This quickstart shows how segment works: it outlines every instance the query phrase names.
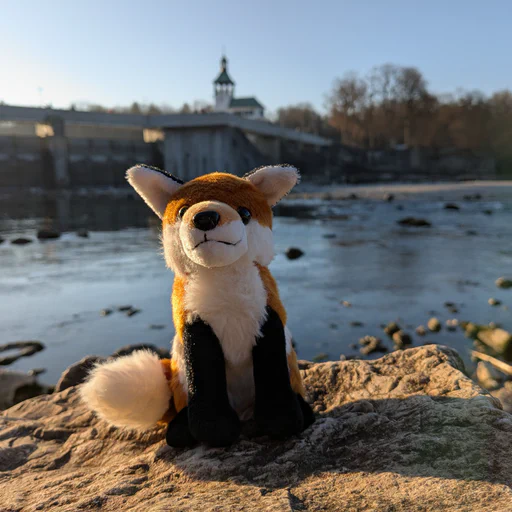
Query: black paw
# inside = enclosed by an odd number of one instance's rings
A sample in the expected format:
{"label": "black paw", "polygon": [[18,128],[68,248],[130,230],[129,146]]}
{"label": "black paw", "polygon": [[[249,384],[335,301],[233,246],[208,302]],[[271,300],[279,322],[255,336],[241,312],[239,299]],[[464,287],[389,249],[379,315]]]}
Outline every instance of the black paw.
{"label": "black paw", "polygon": [[304,419],[300,403],[296,394],[292,392],[283,396],[267,400],[256,405],[255,410],[255,419],[258,426],[264,434],[276,439],[282,439],[300,433],[304,428]]}
{"label": "black paw", "polygon": [[228,405],[222,409],[216,408],[212,408],[210,404],[207,405],[190,403],[188,407],[189,411],[188,413],[190,429],[194,438],[213,447],[221,447],[230,445],[238,439],[241,430],[240,421],[236,412]]}
{"label": "black paw", "polygon": [[166,436],[167,444],[172,447],[179,448],[183,448],[192,446],[197,443],[190,430],[188,419],[188,408],[184,407],[168,425]]}
{"label": "black paw", "polygon": [[304,424],[303,429],[307,428],[314,423],[315,419],[314,413],[311,407],[304,399],[300,394],[297,394],[297,398],[299,402],[303,416],[304,420]]}

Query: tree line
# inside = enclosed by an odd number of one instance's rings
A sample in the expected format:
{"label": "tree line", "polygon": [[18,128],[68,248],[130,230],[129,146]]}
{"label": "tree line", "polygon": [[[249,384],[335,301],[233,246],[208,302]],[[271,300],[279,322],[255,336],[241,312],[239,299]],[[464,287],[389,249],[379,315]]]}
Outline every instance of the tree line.
{"label": "tree line", "polygon": [[295,105],[279,109],[277,113],[277,122],[282,126],[330,137],[344,144],[370,150],[381,150],[398,147],[453,148],[496,156],[499,170],[512,170],[512,91],[505,90],[486,96],[479,91],[458,90],[450,94],[436,95],[429,91],[426,79],[417,68],[386,64],[375,68],[365,76],[350,72],[335,80],[331,89],[326,96],[326,115],[320,115],[308,104]]}
{"label": "tree line", "polygon": [[146,104],[144,103],[134,102],[129,106],[122,106],[108,107],[98,104],[86,102],[72,103],[69,109],[74,110],[96,112],[130,114],[156,115],[163,114],[173,114],[180,113],[184,114],[195,113],[206,113],[212,110],[212,106],[205,101],[197,100],[190,104],[185,102],[180,108],[175,108],[167,104],[157,105],[153,103]]}
{"label": "tree line", "polygon": [[[323,136],[343,144],[369,150],[382,150],[400,147],[422,147],[434,149],[452,148],[496,156],[499,169],[512,169],[512,92],[506,89],[487,96],[479,91],[468,91],[459,89],[453,93],[437,95],[429,90],[427,81],[418,68],[385,64],[374,68],[366,75],[350,72],[335,80],[325,97],[325,113],[318,113],[309,102],[279,108],[270,120],[281,126]],[[142,104],[134,102],[130,107],[117,107],[108,109],[100,105],[83,104],[71,106],[78,109],[138,114],[203,113],[212,111],[212,106],[202,101],[196,101],[176,109],[167,105]]]}

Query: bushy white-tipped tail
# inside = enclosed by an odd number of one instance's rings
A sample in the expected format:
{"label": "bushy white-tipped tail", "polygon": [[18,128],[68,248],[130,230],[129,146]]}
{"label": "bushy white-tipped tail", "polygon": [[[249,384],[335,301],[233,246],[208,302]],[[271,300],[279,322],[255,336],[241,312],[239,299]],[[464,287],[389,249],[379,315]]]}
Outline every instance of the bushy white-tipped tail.
{"label": "bushy white-tipped tail", "polygon": [[157,355],[149,351],[140,350],[106,363],[97,365],[91,372],[89,378],[80,388],[82,398],[90,409],[108,422],[116,426],[143,430],[154,426],[168,410],[171,391],[161,363]]}

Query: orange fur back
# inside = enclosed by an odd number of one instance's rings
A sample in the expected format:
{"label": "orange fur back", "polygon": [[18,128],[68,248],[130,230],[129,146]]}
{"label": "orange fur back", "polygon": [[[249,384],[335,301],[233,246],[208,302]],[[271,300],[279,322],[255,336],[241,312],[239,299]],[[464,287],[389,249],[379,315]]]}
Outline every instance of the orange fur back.
{"label": "orange fur back", "polygon": [[186,320],[186,311],[184,306],[185,300],[185,285],[186,281],[184,277],[179,276],[175,276],[174,280],[173,289],[171,300],[172,307],[173,321],[176,333],[178,334],[180,341],[182,341],[182,335]]}
{"label": "orange fur back", "polygon": [[283,324],[286,325],[287,318],[285,309],[280,299],[280,298],[276,282],[268,268],[261,265],[255,263],[256,267],[257,267],[265,289],[267,294],[267,305],[271,307],[279,316]]}

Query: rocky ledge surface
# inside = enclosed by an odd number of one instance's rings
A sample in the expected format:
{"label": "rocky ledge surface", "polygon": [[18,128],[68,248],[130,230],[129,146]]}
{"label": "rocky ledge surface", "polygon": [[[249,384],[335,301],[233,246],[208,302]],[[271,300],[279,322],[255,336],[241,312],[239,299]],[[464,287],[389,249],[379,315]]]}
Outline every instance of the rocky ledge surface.
{"label": "rocky ledge surface", "polygon": [[300,436],[282,442],[250,437],[250,423],[240,441],[228,449],[210,449],[200,446],[185,451],[166,447],[161,428],[142,434],[118,430],[95,418],[80,402],[76,387],[26,400],[0,414],[0,511],[67,511],[76,510],[129,511],[266,510],[270,511],[321,510],[427,511],[440,510],[512,510],[512,416],[502,410],[498,401],[464,375],[462,362],[454,350],[432,345],[395,352],[373,361],[351,361],[301,364],[309,395],[317,416],[317,422]]}

